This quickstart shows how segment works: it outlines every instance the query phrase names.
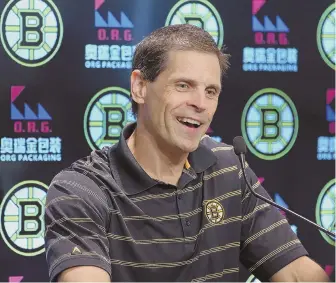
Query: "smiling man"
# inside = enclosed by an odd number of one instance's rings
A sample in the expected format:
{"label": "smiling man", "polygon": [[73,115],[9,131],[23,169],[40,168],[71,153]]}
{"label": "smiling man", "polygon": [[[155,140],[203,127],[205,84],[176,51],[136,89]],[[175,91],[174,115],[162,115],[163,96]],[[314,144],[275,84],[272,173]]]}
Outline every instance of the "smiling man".
{"label": "smiling man", "polygon": [[[208,33],[192,25],[175,25],[156,30],[140,42],[135,52],[131,77],[132,110],[137,116],[137,123],[126,125],[117,144],[109,148],[93,151],[91,155],[75,162],[53,179],[48,192],[45,216],[46,230],[46,253],[51,281],[193,281],[238,281],[240,262],[261,280],[282,281],[329,281],[321,267],[306,256],[307,252],[285,219],[277,209],[254,197],[246,190],[238,160],[231,146],[216,142],[205,134],[213,118],[220,98],[229,105],[229,96],[220,97],[222,76],[228,68],[228,56],[222,53]],[[260,194],[269,197],[251,169],[247,167],[247,174],[255,190]]]}

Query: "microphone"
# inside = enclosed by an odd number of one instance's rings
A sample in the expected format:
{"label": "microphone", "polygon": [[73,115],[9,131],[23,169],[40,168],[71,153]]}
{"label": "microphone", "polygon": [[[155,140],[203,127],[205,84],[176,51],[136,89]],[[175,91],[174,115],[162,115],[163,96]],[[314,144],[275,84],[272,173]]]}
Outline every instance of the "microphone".
{"label": "microphone", "polygon": [[248,181],[246,176],[245,169],[245,155],[247,151],[245,142],[243,138],[244,137],[238,136],[233,139],[233,145],[235,154],[238,156],[241,166],[245,182],[251,194],[260,199],[271,205],[276,207],[288,213],[297,217],[314,226],[318,229],[331,236],[335,237],[334,233],[320,226],[314,222],[302,216],[297,213],[279,205],[271,200],[253,191],[252,187]]}

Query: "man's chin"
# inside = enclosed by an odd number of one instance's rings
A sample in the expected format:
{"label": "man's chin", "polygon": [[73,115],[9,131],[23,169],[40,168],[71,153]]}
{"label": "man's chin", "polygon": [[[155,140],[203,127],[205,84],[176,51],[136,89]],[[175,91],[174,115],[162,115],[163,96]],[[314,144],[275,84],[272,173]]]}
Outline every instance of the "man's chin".
{"label": "man's chin", "polygon": [[197,142],[191,143],[180,144],[179,147],[182,151],[186,153],[190,153],[194,151],[198,148],[199,144],[200,141],[199,141],[196,143]]}

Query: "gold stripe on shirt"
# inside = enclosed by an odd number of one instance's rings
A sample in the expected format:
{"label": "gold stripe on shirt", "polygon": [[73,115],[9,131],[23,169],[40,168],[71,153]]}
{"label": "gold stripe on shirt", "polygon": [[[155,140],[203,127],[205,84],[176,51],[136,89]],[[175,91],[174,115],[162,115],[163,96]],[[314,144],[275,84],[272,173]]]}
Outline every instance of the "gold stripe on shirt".
{"label": "gold stripe on shirt", "polygon": [[237,170],[238,170],[238,168],[235,164],[234,166],[223,168],[219,170],[215,171],[210,174],[206,175],[203,176],[203,180],[208,180],[212,178],[225,173],[230,172]]}
{"label": "gold stripe on shirt", "polygon": [[[204,182],[200,182],[195,185],[181,190],[177,190],[173,192],[169,193],[157,194],[151,194],[139,197],[134,197],[130,199],[134,202],[144,201],[147,200],[172,197],[172,196],[194,191],[195,190],[202,187],[203,183]],[[238,169],[238,167],[236,166],[233,166],[229,167],[223,168],[212,173],[207,175],[203,176],[203,180],[206,181],[212,178],[220,175],[226,173],[234,171]],[[120,195],[120,194],[121,193],[117,194]]]}
{"label": "gold stripe on shirt", "polygon": [[208,255],[217,252],[221,252],[231,248],[239,247],[240,246],[240,242],[232,242],[232,243],[225,244],[227,245],[217,247],[202,251],[194,257],[188,260],[179,262],[164,262],[160,263],[138,262],[132,262],[114,259],[111,259],[111,264],[133,267],[142,268],[172,268],[191,264],[192,263],[199,260],[200,257]]}
{"label": "gold stripe on shirt", "polygon": [[[255,192],[256,189],[261,185],[259,181],[258,181],[253,185],[252,186],[252,190]],[[242,200],[241,202],[242,202],[246,199],[252,194],[250,193],[252,192],[248,191],[245,196]]]}
{"label": "gold stripe on shirt", "polygon": [[224,146],[220,147],[216,147],[211,149],[213,152],[222,151],[228,151],[233,149],[233,147],[232,146],[222,147]]}
{"label": "gold stripe on shirt", "polygon": [[123,217],[123,220],[127,221],[140,220],[147,220],[158,221],[173,220],[177,219],[190,217],[199,213],[202,212],[203,208],[201,207],[189,212],[175,215],[168,215],[156,217],[154,217],[147,215],[129,216]]}
{"label": "gold stripe on shirt", "polygon": [[284,224],[288,223],[289,222],[285,219],[283,219],[273,224],[266,228],[261,230],[257,233],[253,235],[244,241],[244,242],[241,248],[241,251],[250,243],[261,236]]}
{"label": "gold stripe on shirt", "polygon": [[300,240],[296,239],[296,240],[291,241],[279,247],[278,248],[267,255],[265,256],[261,259],[255,264],[253,266],[249,268],[249,271],[252,272],[257,268],[268,260],[284,250],[287,249],[292,246],[296,244],[300,244],[301,243]]}
{"label": "gold stripe on shirt", "polygon": [[[241,178],[243,175],[242,169],[240,169],[238,173],[239,178]],[[245,169],[249,167],[249,165],[245,160]]]}
{"label": "gold stripe on shirt", "polygon": [[198,237],[206,231],[206,230],[217,226],[224,225],[234,222],[239,221],[241,221],[241,216],[236,216],[229,218],[225,219],[222,223],[216,225],[211,223],[208,223],[201,228],[199,232],[195,235],[181,238],[161,238],[146,240],[136,240],[133,238],[128,236],[118,235],[110,233],[106,234],[106,237],[111,239],[125,241],[132,242],[135,244],[162,244],[177,243],[188,242],[192,242],[196,241]]}
{"label": "gold stripe on shirt", "polygon": [[223,269],[223,271],[217,273],[207,274],[206,276],[193,279],[191,282],[193,282],[206,281],[206,280],[219,278],[226,274],[234,273],[235,272],[239,272],[239,267],[235,268]]}
{"label": "gold stripe on shirt", "polygon": [[[164,216],[154,217],[148,215],[130,216],[123,217],[124,221],[137,220],[147,220],[160,221],[171,220],[189,217],[195,215],[199,213],[203,210],[203,207],[199,207],[193,211],[181,214],[173,215],[168,215]],[[236,191],[229,192],[220,196],[219,196],[214,199],[211,200],[214,200],[221,201],[230,197],[237,196],[241,195],[241,190],[234,190]],[[205,200],[204,202],[203,200],[203,206],[205,203],[206,202],[210,200]]]}
{"label": "gold stripe on shirt", "polygon": [[243,217],[242,221],[244,221],[248,219],[254,214],[258,211],[266,208],[270,206],[267,202],[266,204],[259,205],[255,207],[253,211],[248,214],[247,214]]}
{"label": "gold stripe on shirt", "polygon": [[171,197],[172,196],[189,192],[191,192],[197,189],[198,188],[202,187],[203,182],[200,182],[195,185],[190,187],[187,187],[181,190],[177,190],[173,192],[169,193],[157,194],[151,194],[139,197],[136,197],[130,198],[133,202],[137,202],[151,199],[155,199]]}

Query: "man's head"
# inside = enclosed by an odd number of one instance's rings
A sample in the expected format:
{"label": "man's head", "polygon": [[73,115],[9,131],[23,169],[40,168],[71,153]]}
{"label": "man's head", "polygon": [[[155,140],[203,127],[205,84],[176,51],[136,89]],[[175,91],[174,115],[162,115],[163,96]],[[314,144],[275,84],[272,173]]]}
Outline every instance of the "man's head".
{"label": "man's head", "polygon": [[221,88],[221,78],[228,68],[228,56],[220,51],[210,34],[202,29],[192,25],[174,25],[158,29],[140,42],[135,51],[131,79],[132,109],[137,116],[138,125],[151,135],[156,141],[169,150],[188,152],[194,151],[198,146],[200,140],[209,127],[218,104],[218,98]]}

